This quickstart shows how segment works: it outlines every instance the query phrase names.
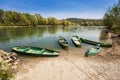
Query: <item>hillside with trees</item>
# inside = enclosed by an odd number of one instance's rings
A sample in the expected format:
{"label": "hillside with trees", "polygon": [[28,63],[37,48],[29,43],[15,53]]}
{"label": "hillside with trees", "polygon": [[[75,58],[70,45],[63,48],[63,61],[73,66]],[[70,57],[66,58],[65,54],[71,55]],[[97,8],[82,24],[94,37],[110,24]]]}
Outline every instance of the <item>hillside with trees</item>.
{"label": "hillside with trees", "polygon": [[68,20],[75,23],[80,25],[83,26],[94,26],[92,25],[98,26],[102,26],[103,24],[103,20],[101,19],[87,19],[75,18],[70,18],[66,19]]}

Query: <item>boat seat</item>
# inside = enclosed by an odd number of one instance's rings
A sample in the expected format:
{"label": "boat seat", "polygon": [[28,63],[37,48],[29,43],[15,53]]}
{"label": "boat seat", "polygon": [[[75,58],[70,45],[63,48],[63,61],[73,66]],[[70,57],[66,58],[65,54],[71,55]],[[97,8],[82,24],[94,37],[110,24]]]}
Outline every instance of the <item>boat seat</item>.
{"label": "boat seat", "polygon": [[27,51],[25,52],[28,53],[32,53],[39,54],[40,52],[41,51],[30,49]]}
{"label": "boat seat", "polygon": [[73,37],[73,40],[78,41],[76,40],[80,40],[78,39]]}
{"label": "boat seat", "polygon": [[60,40],[60,42],[64,42],[64,40]]}
{"label": "boat seat", "polygon": [[44,52],[44,54],[51,54],[48,52]]}
{"label": "boat seat", "polygon": [[93,52],[98,51],[94,48],[91,48],[91,52]]}
{"label": "boat seat", "polygon": [[79,41],[75,41],[76,44],[80,44],[80,42]]}
{"label": "boat seat", "polygon": [[31,48],[28,48],[24,49],[19,49],[20,51],[25,52],[29,50]]}
{"label": "boat seat", "polygon": [[42,49],[40,52],[42,55],[45,51],[45,49]]}

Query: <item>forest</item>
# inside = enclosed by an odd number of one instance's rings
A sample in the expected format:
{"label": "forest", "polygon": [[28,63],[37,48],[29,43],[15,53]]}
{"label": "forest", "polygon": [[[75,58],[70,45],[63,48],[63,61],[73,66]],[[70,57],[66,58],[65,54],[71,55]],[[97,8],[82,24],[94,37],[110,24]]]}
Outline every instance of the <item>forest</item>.
{"label": "forest", "polygon": [[0,26],[29,26],[44,25],[73,25],[75,24],[65,19],[59,20],[57,20],[57,19],[53,17],[45,18],[39,14],[34,14],[34,15],[27,13],[22,13],[14,11],[5,11],[2,9],[0,9]]}
{"label": "forest", "polygon": [[99,26],[103,25],[103,20],[101,19],[84,19],[74,18],[70,18],[59,20],[54,17],[51,17],[45,18],[41,15],[40,14],[36,14],[22,13],[14,11],[5,11],[2,9],[0,9],[0,26],[30,26],[45,25],[66,25],[64,26],[71,25],[76,25],[87,26],[96,25],[94,26]]}

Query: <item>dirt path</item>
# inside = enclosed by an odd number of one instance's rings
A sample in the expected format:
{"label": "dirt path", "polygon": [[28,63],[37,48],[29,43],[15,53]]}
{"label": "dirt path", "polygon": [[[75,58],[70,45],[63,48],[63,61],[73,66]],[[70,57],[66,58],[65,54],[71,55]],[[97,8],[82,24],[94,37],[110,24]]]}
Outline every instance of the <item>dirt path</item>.
{"label": "dirt path", "polygon": [[[107,54],[103,55],[104,52],[105,54],[104,50],[98,55],[90,57],[84,57],[85,49],[85,48],[72,48],[68,51],[65,51],[61,50],[61,53],[59,57],[52,57],[54,58],[49,57],[45,58],[46,57],[29,57],[22,59],[21,63],[18,69],[19,69],[16,75],[15,80],[120,80],[120,57],[118,56],[112,56]],[[106,51],[111,51],[109,50],[108,50]]]}

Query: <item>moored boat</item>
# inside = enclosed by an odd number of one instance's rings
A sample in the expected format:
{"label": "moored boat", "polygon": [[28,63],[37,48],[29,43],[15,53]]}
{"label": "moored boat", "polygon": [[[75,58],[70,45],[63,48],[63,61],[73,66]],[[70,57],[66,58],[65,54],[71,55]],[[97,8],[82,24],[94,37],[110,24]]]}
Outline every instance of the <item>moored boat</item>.
{"label": "moored boat", "polygon": [[74,35],[73,37],[72,35],[72,39],[71,37],[73,44],[74,42],[75,46],[81,46],[81,41],[78,36]]}
{"label": "moored boat", "polygon": [[60,36],[58,37],[58,41],[61,46],[61,47],[66,48],[68,47],[68,43],[66,39],[64,37]]}
{"label": "moored boat", "polygon": [[60,52],[48,49],[44,48],[35,47],[27,46],[12,46],[11,48],[13,52],[14,52],[27,55],[38,56],[58,56]]}
{"label": "moored boat", "polygon": [[97,44],[97,46],[92,48],[88,49],[85,55],[86,56],[91,56],[99,53],[101,50],[100,44]]}
{"label": "moored boat", "polygon": [[113,46],[111,44],[107,44],[94,41],[93,41],[86,39],[80,38],[80,39],[83,43],[87,43],[93,45],[95,45],[100,44],[102,48],[103,47],[108,47],[109,48]]}

